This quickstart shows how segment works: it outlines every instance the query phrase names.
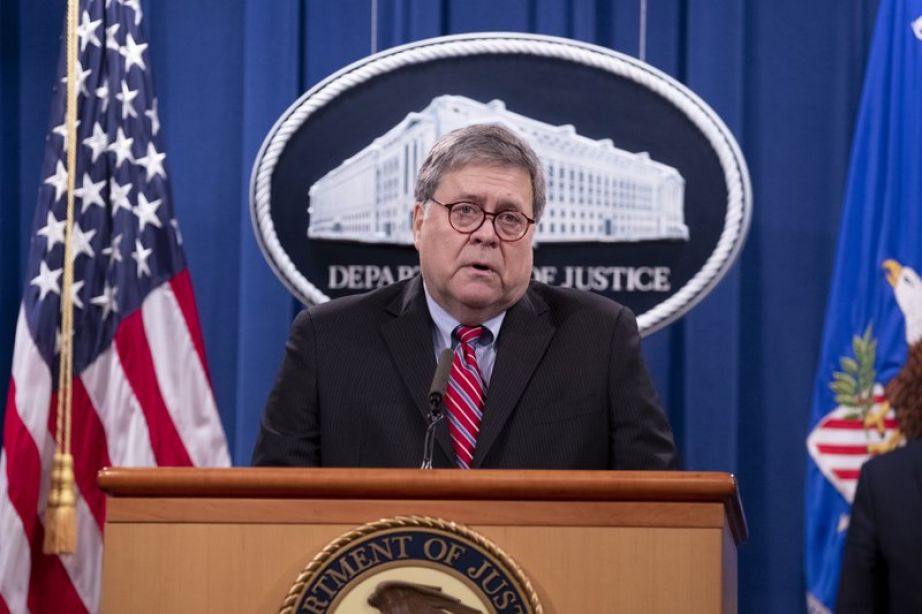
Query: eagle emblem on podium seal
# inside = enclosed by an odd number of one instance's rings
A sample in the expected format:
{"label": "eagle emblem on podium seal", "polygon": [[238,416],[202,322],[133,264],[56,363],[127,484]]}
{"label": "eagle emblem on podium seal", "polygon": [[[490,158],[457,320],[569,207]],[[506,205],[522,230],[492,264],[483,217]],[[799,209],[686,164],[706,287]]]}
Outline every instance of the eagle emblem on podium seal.
{"label": "eagle emblem on podium seal", "polygon": [[333,540],[301,572],[282,603],[281,614],[359,613],[406,614],[414,612],[443,612],[453,614],[542,614],[544,610],[530,581],[515,561],[493,542],[473,530],[452,521],[420,516],[386,518],[363,525]]}

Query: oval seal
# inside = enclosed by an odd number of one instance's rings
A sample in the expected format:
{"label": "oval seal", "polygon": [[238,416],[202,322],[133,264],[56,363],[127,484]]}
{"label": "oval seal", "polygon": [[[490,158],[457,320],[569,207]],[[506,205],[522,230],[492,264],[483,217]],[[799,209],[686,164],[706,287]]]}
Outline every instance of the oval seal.
{"label": "oval seal", "polygon": [[538,281],[593,291],[614,299],[634,310],[643,335],[662,328],[695,306],[727,272],[742,248],[751,218],[751,190],[747,167],[734,137],[715,112],[687,87],[646,63],[604,48],[567,39],[527,34],[493,33],[434,38],[383,51],[353,63],[314,86],[283,113],[266,138],[254,164],[250,194],[252,219],[258,242],[272,269],[297,298],[308,305],[385,285],[418,273],[411,223],[415,173],[432,144],[446,131],[472,123],[501,123],[529,141],[542,160],[547,180],[547,207],[536,229],[533,277]]}
{"label": "oval seal", "polygon": [[384,614],[437,611],[453,614],[541,614],[543,609],[531,583],[514,561],[490,540],[457,523],[428,517],[412,516],[385,519],[363,525],[333,541],[318,554],[301,573],[287,595],[280,610],[282,614],[303,614],[377,612]]}

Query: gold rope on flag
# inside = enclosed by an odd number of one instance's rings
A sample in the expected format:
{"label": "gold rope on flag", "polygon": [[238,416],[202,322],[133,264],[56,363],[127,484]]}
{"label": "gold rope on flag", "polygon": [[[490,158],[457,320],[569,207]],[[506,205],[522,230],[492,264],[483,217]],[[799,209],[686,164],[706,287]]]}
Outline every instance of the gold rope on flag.
{"label": "gold rope on flag", "polygon": [[76,122],[77,108],[77,88],[75,72],[77,57],[77,26],[78,0],[68,0],[66,48],[66,115],[67,207],[65,231],[63,277],[61,296],[61,339],[55,436],[56,448],[53,458],[50,486],[45,513],[43,552],[47,554],[73,554],[76,549],[76,495],[71,448],[72,407],[73,333],[73,236],[77,138]]}

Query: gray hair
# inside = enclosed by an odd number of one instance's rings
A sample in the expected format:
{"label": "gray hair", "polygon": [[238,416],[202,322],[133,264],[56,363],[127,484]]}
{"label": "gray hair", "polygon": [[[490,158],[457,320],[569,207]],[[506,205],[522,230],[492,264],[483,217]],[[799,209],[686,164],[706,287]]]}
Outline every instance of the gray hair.
{"label": "gray hair", "polygon": [[417,177],[414,194],[416,202],[425,203],[433,196],[443,176],[447,173],[470,164],[481,164],[514,167],[527,171],[530,177],[533,195],[533,213],[535,220],[540,220],[546,201],[545,179],[541,162],[529,144],[509,129],[495,124],[477,124],[450,131],[441,137],[434,145],[423,162]]}

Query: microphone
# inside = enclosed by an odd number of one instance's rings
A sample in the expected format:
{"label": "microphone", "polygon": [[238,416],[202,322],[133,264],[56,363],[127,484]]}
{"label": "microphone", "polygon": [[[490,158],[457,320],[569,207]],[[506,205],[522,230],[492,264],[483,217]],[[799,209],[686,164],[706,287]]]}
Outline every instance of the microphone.
{"label": "microphone", "polygon": [[435,426],[444,418],[443,405],[443,399],[448,382],[454,352],[449,348],[445,348],[439,355],[436,370],[430,387],[429,398],[430,409],[427,418],[427,426],[424,443],[424,451],[421,469],[432,469],[432,457],[434,450]]}
{"label": "microphone", "polygon": [[436,370],[431,385],[429,394],[430,412],[435,416],[440,416],[442,412],[442,400],[446,390],[453,358],[453,353],[451,349],[446,348],[440,353]]}

